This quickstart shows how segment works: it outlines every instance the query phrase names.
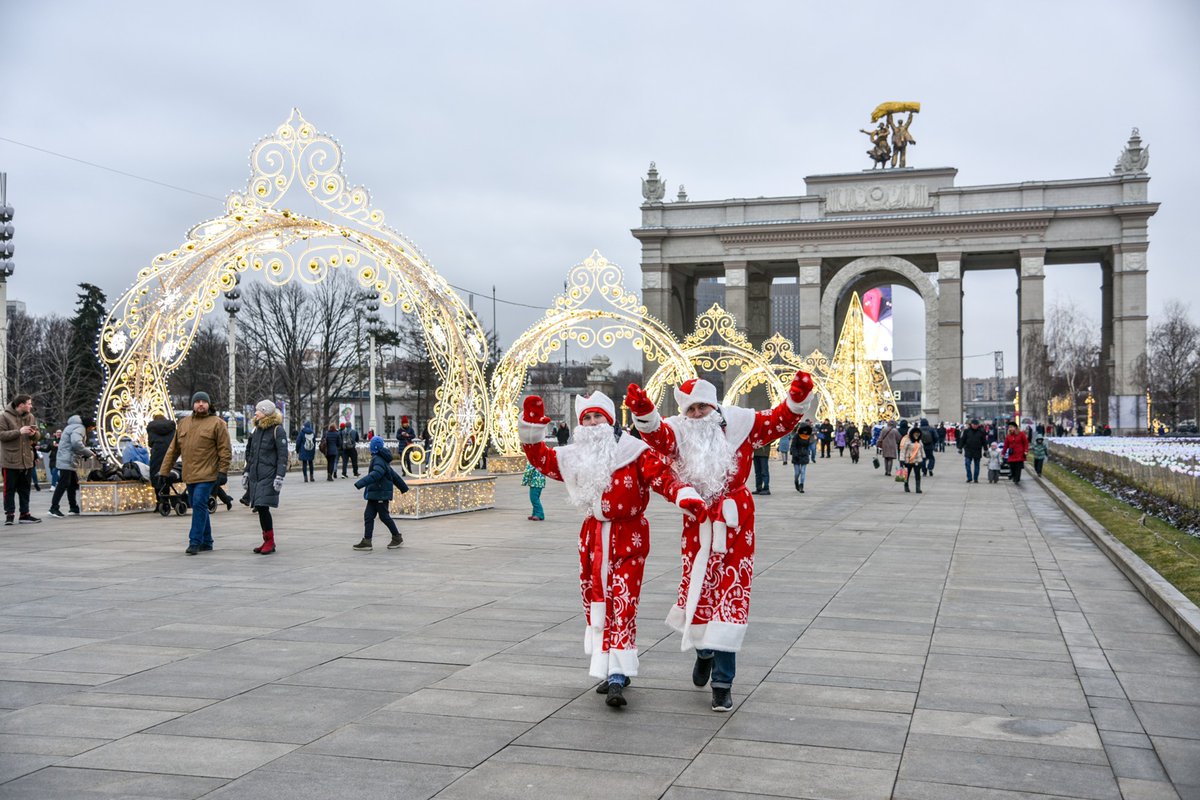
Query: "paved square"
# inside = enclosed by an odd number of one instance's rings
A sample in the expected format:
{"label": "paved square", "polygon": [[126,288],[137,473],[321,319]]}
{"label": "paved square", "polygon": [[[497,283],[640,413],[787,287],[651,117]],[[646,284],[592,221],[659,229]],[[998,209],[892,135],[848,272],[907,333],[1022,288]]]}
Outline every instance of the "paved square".
{"label": "paved square", "polygon": [[[529,523],[526,494],[515,475],[498,479],[497,510],[402,524],[406,544],[399,550],[352,551],[361,534],[361,500],[348,481],[305,483],[290,475],[276,516],[279,553],[256,557],[257,521],[242,508],[215,513],[215,551],[186,558],[186,517],[57,518],[0,531],[0,797],[9,798],[688,798],[742,797],[873,798],[1200,798],[1200,659],[1031,479],[1019,487],[964,484],[958,460],[948,451],[921,495],[911,494],[870,466],[835,457],[809,466],[805,495],[792,491],[791,468],[773,463],[773,496],[758,498],[758,545],[751,625],[739,660],[732,714],[711,713],[708,692],[690,683],[691,658],[662,622],[679,580],[679,516],[658,498],[651,503],[652,546],[638,620],[642,667],[622,712],[605,707],[586,671],[577,572],[578,517],[555,482],[544,492],[548,521]],[[34,495],[35,514],[49,503],[45,492]]]}

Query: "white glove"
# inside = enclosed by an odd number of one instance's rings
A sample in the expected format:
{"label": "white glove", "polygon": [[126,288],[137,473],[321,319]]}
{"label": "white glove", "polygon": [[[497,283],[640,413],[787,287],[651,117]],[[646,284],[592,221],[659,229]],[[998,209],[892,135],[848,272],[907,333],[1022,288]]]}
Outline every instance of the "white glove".
{"label": "white glove", "polygon": [[276,476],[273,481],[273,485],[274,491],[278,493],[281,489],[284,483],[284,476]]}

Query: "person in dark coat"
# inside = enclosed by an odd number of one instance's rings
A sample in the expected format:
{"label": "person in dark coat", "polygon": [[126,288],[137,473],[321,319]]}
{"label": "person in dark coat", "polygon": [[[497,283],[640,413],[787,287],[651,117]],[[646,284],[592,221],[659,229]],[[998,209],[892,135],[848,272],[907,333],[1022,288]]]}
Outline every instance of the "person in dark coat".
{"label": "person in dark coat", "polygon": [[315,481],[314,462],[317,446],[317,438],[311,421],[305,421],[297,436],[295,444],[297,456],[302,468],[303,479],[305,483]]}
{"label": "person in dark coat", "polygon": [[288,465],[288,438],[282,426],[282,417],[271,400],[262,400],[255,406],[254,429],[247,443],[245,469],[242,478],[242,484],[247,493],[248,504],[258,516],[264,543],[254,549],[254,553],[269,554],[276,550],[272,515],[269,508],[277,508]]}
{"label": "person in dark coat", "polygon": [[321,450],[327,459],[327,481],[333,481],[335,477],[338,459],[341,452],[340,434],[336,424],[330,423],[321,440]]}
{"label": "person in dark coat", "polygon": [[979,419],[975,418],[971,420],[969,425],[957,438],[958,451],[963,454],[966,473],[966,479],[968,483],[978,483],[978,478],[983,452],[988,443],[988,433],[981,427]]}
{"label": "person in dark coat", "polygon": [[396,549],[403,543],[403,539],[389,513],[389,506],[393,496],[393,487],[398,488],[403,493],[408,491],[408,487],[400,476],[391,467],[392,454],[381,437],[376,436],[370,440],[369,447],[372,457],[368,473],[354,483],[355,488],[363,488],[366,505],[364,513],[364,534],[362,540],[353,546],[354,550],[365,551],[373,550],[372,539],[376,515],[391,533],[391,541],[387,544],[388,549]]}
{"label": "person in dark coat", "polygon": [[794,430],[791,442],[789,446],[794,468],[794,486],[798,492],[804,493],[804,489],[807,467],[811,460],[813,435],[812,425],[806,420],[802,420]]}
{"label": "person in dark coat", "polygon": [[165,455],[175,434],[176,426],[174,420],[166,418],[162,413],[156,413],[153,419],[147,426],[147,437],[150,454],[150,471],[152,476],[158,476]]}

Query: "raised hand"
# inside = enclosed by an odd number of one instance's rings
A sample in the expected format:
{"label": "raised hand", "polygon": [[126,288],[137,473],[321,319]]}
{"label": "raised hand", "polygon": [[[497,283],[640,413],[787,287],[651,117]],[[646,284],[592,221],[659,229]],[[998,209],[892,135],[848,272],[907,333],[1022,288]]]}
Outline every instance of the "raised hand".
{"label": "raised hand", "polygon": [[789,391],[789,396],[792,401],[797,403],[802,402],[807,398],[814,388],[814,383],[811,374],[803,371],[798,371],[791,384]]}
{"label": "raised hand", "polygon": [[626,397],[624,402],[627,408],[636,416],[644,416],[654,412],[654,405],[644,390],[637,383],[632,383],[628,385]]}
{"label": "raised hand", "polygon": [[523,400],[523,414],[522,418],[524,422],[532,424],[547,424],[551,421],[545,412],[544,402],[541,397],[534,395],[530,395]]}
{"label": "raised hand", "polygon": [[693,518],[702,523],[706,517],[706,507],[704,503],[701,499],[692,497],[679,500],[678,505],[689,518]]}

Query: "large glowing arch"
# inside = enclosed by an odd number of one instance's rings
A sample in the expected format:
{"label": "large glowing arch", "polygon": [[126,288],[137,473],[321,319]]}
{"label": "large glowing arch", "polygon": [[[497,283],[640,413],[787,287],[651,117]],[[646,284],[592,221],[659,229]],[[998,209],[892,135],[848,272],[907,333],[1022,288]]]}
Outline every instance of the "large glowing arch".
{"label": "large glowing arch", "polygon": [[[270,284],[282,285],[296,278],[309,283],[321,283],[333,268],[352,269],[361,285],[378,291],[381,302],[418,315],[432,362],[441,380],[429,429],[435,444],[425,473],[432,477],[452,477],[471,470],[488,439],[490,413],[484,371],[488,353],[486,339],[475,316],[407,238],[385,225],[383,212],[372,207],[367,189],[349,184],[342,170],[342,151],[336,140],[318,131],[294,109],[288,121],[254,147],[250,157],[252,173],[245,192],[230,195],[224,216],[194,226],[178,248],[156,257],[115,305],[101,329],[98,351],[107,374],[97,413],[101,447],[111,457],[123,434],[144,442],[146,425],[156,411],[171,415],[166,377],[184,361],[202,318],[214,309],[220,293],[234,288],[239,272],[262,271]],[[297,187],[333,217],[328,221],[298,214],[279,205],[291,187]]]}

